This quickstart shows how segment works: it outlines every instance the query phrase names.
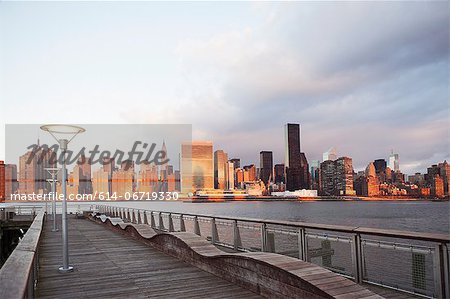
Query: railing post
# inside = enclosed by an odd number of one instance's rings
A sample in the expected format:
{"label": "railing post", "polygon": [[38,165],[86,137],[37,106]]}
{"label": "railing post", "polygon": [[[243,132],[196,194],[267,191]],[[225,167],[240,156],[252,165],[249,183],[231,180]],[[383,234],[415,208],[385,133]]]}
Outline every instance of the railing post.
{"label": "railing post", "polygon": [[194,216],[194,234],[196,234],[200,236],[201,235],[200,228],[198,220],[198,217],[196,216]]}
{"label": "railing post", "polygon": [[304,228],[300,228],[298,234],[298,239],[299,255],[299,259],[303,260],[304,261],[308,261],[308,244],[306,231]]}
{"label": "railing post", "polygon": [[168,227],[169,232],[174,232],[174,227],[173,222],[172,215],[170,212],[168,216],[169,227],[169,229]]}
{"label": "railing post", "polygon": [[180,230],[181,232],[185,232],[186,231],[184,219],[182,213],[180,216]]}
{"label": "railing post", "polygon": [[363,281],[363,259],[361,247],[361,245],[362,247],[360,234],[357,233],[353,235],[352,242],[352,255],[353,273],[355,282],[361,284]]}
{"label": "railing post", "polygon": [[262,223],[261,228],[261,251],[264,252],[268,252],[267,239],[267,227],[266,223]]}
{"label": "railing post", "polygon": [[127,212],[127,218],[128,222],[132,223],[132,219],[130,210],[128,207]]}
{"label": "railing post", "polygon": [[165,230],[163,219],[162,214],[160,211],[158,215],[159,219],[158,217],[159,221],[158,219],[159,223],[159,230]]}
{"label": "railing post", "polygon": [[146,212],[144,209],[143,214],[143,220],[144,224],[148,225],[148,217]]}
{"label": "railing post", "polygon": [[150,215],[151,219],[150,217],[151,222],[150,223],[152,224],[150,224],[152,228],[156,228],[155,220],[153,210],[152,212],[151,210]]}
{"label": "railing post", "polygon": [[141,213],[139,209],[137,211],[136,209],[137,215],[137,224],[142,224],[141,217]]}
{"label": "railing post", "polygon": [[219,241],[219,237],[215,220],[215,218],[212,218],[211,221],[211,242],[214,244]]}
{"label": "railing post", "polygon": [[450,298],[449,281],[449,260],[447,246],[444,242],[435,246],[434,255],[434,262],[433,264],[434,268],[435,290],[435,294],[436,298]]}
{"label": "railing post", "polygon": [[233,223],[233,231],[234,249],[237,250],[240,248],[238,247],[242,247],[242,244],[239,229],[238,225],[237,220],[234,220]]}

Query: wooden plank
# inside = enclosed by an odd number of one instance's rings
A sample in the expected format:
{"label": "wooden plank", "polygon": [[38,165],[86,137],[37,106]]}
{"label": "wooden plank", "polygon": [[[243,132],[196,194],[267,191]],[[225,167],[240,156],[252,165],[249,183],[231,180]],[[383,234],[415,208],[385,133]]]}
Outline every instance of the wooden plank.
{"label": "wooden plank", "polygon": [[86,220],[69,217],[70,264],[75,266],[75,271],[71,273],[61,274],[57,271],[61,261],[61,234],[52,232],[50,222],[44,222],[44,236],[40,244],[40,267],[39,280],[37,288],[37,298],[92,298],[96,297],[121,298],[200,298],[208,294],[208,298],[223,298],[225,293],[227,298],[261,298],[256,294],[162,253],[146,245],[108,229],[102,225]]}

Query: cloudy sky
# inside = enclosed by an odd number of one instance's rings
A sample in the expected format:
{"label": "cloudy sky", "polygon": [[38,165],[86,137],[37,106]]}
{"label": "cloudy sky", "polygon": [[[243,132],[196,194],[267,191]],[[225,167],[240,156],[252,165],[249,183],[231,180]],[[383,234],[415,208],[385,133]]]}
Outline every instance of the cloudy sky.
{"label": "cloudy sky", "polygon": [[[400,155],[401,169],[407,173],[426,170],[428,165],[450,158],[449,137],[449,2],[375,2],[227,3],[132,3],[72,2],[66,3],[0,2],[0,125],[15,123],[186,123],[193,124],[193,138],[213,140],[216,149],[222,148],[233,157],[240,157],[244,163],[259,163],[258,154],[260,150],[274,150],[275,164],[283,160],[284,137],[283,125],[288,122],[300,123],[302,127],[301,146],[309,160],[320,159],[323,151],[334,145],[340,155],[352,156],[355,169],[362,169],[373,159],[387,157],[392,149]],[[0,159],[4,158],[4,132],[0,129]]]}

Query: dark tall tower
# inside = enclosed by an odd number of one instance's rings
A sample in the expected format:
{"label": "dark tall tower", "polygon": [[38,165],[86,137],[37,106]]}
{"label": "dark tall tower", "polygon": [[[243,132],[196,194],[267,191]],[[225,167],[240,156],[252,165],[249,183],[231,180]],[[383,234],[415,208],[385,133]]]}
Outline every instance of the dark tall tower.
{"label": "dark tall tower", "polygon": [[300,145],[300,124],[286,124],[285,127],[285,141],[286,153],[285,158],[286,176],[285,174],[286,182],[286,190],[291,191],[302,189],[310,189],[310,182],[308,164],[305,154],[301,152]]}
{"label": "dark tall tower", "polygon": [[261,151],[260,154],[260,178],[267,186],[269,179],[274,179],[273,176],[273,155],[272,151]]}
{"label": "dark tall tower", "polygon": [[286,179],[286,189],[290,191],[294,191],[300,189],[300,168],[301,164],[300,155],[300,124],[285,124],[285,147],[286,151],[285,155]]}

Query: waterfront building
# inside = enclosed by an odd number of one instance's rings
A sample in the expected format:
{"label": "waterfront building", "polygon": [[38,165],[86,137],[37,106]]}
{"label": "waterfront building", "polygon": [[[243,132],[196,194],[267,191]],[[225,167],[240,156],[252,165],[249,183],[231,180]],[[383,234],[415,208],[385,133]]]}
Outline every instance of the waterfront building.
{"label": "waterfront building", "polygon": [[236,179],[235,184],[236,188],[241,189],[243,188],[244,177],[244,173],[243,169],[239,168],[235,169],[235,175]]}
{"label": "waterfront building", "polygon": [[78,167],[80,171],[79,176],[79,193],[82,194],[91,194],[92,192],[92,181],[91,164],[89,160],[90,159],[87,159],[85,155],[81,155],[75,167]]}
{"label": "waterfront building", "polygon": [[439,170],[439,174],[443,180],[444,188],[444,192],[447,196],[448,195],[450,194],[450,166],[447,161],[442,162],[444,163],[439,163],[438,166]]}
{"label": "waterfront building", "polygon": [[243,171],[243,178],[244,182],[255,182],[257,179],[256,172],[256,168],[254,164],[252,164],[244,166]]}
{"label": "waterfront building", "polygon": [[320,165],[320,194],[326,196],[335,195],[335,185],[336,169],[336,165],[334,161],[330,160],[324,160]]}
{"label": "waterfront building", "polygon": [[330,147],[327,151],[323,153],[323,158],[322,162],[329,160],[335,161],[337,158],[337,152],[335,147]]}
{"label": "waterfront building", "polygon": [[108,173],[110,178],[112,177],[112,174],[115,169],[115,162],[114,158],[108,158],[104,157],[101,162],[103,170]]}
{"label": "waterfront building", "polygon": [[365,176],[368,177],[376,177],[376,171],[375,166],[373,162],[372,162],[370,163],[369,163],[365,170]]}
{"label": "waterfront building", "polygon": [[311,185],[311,179],[309,170],[309,166],[305,153],[301,152],[300,155],[300,189],[310,189]]}
{"label": "waterfront building", "polygon": [[334,161],[330,160],[326,160],[320,164],[320,190],[322,195],[330,196],[331,195],[354,195],[356,194],[353,188],[353,174],[352,159],[348,157],[341,157]]}
{"label": "waterfront building", "polygon": [[444,192],[444,181],[442,177],[441,178],[439,174],[436,174],[432,180],[431,185],[431,195],[437,197],[443,197],[445,193]]}
{"label": "waterfront building", "polygon": [[425,185],[425,176],[423,174],[419,173],[416,173],[413,175],[408,176],[408,182],[412,184],[414,184],[420,187],[424,187]]}
{"label": "waterfront building", "polygon": [[285,124],[285,149],[286,151],[285,156],[286,178],[287,190],[294,191],[300,189],[300,124]]}
{"label": "waterfront building", "polygon": [[286,183],[285,182],[285,165],[283,164],[275,164],[274,168],[275,178],[274,180],[276,184]]}
{"label": "waterfront building", "polygon": [[50,190],[47,180],[51,178],[50,174],[44,169],[50,167],[56,167],[56,153],[51,150],[53,149],[40,147],[36,150],[27,152],[23,155],[19,157],[19,193],[24,194],[28,194],[37,193],[41,194],[49,192]]}
{"label": "waterfront building", "polygon": [[285,125],[285,165],[286,169],[285,172],[286,186],[286,190],[293,191],[301,189],[309,189],[310,185],[309,173],[309,169],[306,157],[301,151],[300,144],[300,124],[295,124],[289,123]]}
{"label": "waterfront building", "polygon": [[181,148],[181,192],[186,194],[194,192],[201,189],[214,189],[214,173],[213,150],[213,143],[210,141],[194,141],[182,143]]}
{"label": "waterfront building", "polygon": [[154,164],[156,163],[152,162],[144,161],[140,166],[140,170],[137,177],[137,183],[138,187],[137,187],[139,192],[158,192],[158,184],[159,186],[158,177],[158,167]]}
{"label": "waterfront building", "polygon": [[221,189],[223,190],[227,188],[227,168],[228,157],[227,153],[222,150],[216,150],[214,153],[214,188],[217,189]]}
{"label": "waterfront building", "polygon": [[108,193],[108,191],[111,195],[111,186],[110,182],[111,178],[109,172],[102,167],[101,168],[93,172],[92,182],[93,188],[93,194]]}
{"label": "waterfront building", "polygon": [[233,163],[234,167],[234,169],[237,169],[241,167],[240,163],[240,159],[238,158],[234,158],[229,160],[231,161],[229,162]]}
{"label": "waterfront building", "polygon": [[336,160],[336,190],[339,195],[355,195],[353,187],[353,174],[352,159],[348,157],[341,157]]}
{"label": "waterfront building", "polygon": [[227,186],[225,187],[229,190],[233,190],[235,185],[235,179],[234,181],[235,175],[234,165],[232,162],[228,161],[226,164],[226,180]]}
{"label": "waterfront building", "polygon": [[319,190],[319,177],[320,161],[318,160],[312,160],[311,162],[310,169],[311,187],[312,190]]}
{"label": "waterfront building", "polygon": [[135,191],[134,184],[134,172],[131,168],[127,170],[124,169],[126,168],[122,168],[122,169],[114,171],[112,177],[111,183],[112,193],[113,195],[118,197],[125,198],[127,195],[127,193],[130,194]]}
{"label": "waterfront building", "polygon": [[385,159],[377,159],[373,162],[377,174],[385,171],[387,166],[387,163]]}
{"label": "waterfront building", "polygon": [[274,179],[273,176],[273,155],[272,151],[261,151],[260,154],[260,176],[259,178],[267,185],[269,181]]}

